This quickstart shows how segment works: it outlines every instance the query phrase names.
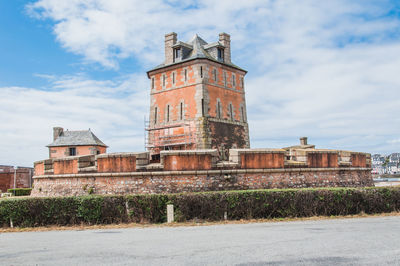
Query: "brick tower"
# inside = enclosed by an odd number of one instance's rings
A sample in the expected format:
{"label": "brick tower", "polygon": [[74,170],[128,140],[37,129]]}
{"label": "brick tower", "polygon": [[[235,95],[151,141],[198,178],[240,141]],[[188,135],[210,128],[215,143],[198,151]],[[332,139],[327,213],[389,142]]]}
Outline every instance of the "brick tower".
{"label": "brick tower", "polygon": [[165,34],[165,59],[164,63],[147,72],[151,88],[150,118],[146,127],[148,134],[146,145],[152,156],[152,160],[157,160],[161,150],[218,149],[221,159],[226,159],[227,150],[231,148],[249,148],[249,134],[247,121],[244,84],[244,76],[248,72],[231,63],[230,35],[223,33],[219,34],[219,41],[209,44],[196,34],[189,42],[177,41],[177,33]]}

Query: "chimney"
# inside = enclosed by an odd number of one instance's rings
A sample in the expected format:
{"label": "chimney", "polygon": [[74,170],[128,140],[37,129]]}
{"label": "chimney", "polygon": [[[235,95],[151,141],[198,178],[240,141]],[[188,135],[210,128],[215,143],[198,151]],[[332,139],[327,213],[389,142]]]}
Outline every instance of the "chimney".
{"label": "chimney", "polygon": [[219,36],[219,41],[224,47],[225,45],[224,54],[224,61],[227,63],[231,63],[231,54],[230,39],[230,35],[226,33],[220,33]]}
{"label": "chimney", "polygon": [[53,127],[53,141],[55,141],[63,132],[63,128],[61,127]]}
{"label": "chimney", "polygon": [[165,63],[166,65],[171,64],[174,62],[173,57],[173,50],[172,46],[176,44],[177,40],[177,34],[174,32],[173,32],[165,35]]}
{"label": "chimney", "polygon": [[308,145],[307,142],[307,137],[301,137],[300,140],[300,145],[305,146],[303,145]]}

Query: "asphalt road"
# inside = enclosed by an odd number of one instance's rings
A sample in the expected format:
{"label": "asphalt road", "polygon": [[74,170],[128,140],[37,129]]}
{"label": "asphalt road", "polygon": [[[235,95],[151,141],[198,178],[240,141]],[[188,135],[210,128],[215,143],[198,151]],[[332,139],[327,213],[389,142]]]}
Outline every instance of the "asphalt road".
{"label": "asphalt road", "polygon": [[400,217],[392,217],[367,218],[309,221],[281,222],[180,227],[161,227],[72,231],[62,231],[7,233],[0,234],[0,265],[7,265],[400,265]]}

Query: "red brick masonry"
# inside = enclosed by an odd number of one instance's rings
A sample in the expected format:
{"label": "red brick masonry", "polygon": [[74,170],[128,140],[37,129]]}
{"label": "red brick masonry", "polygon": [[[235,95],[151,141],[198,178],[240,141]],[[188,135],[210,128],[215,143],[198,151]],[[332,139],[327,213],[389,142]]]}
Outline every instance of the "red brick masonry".
{"label": "red brick masonry", "polygon": [[51,196],[84,195],[93,192],[97,194],[166,193],[250,189],[317,187],[350,187],[373,186],[369,158],[368,154],[346,152],[320,151],[311,151],[307,153],[308,159],[304,162],[290,162],[285,159],[285,151],[280,149],[240,150],[230,150],[230,160],[218,163],[216,150],[166,151],[161,153],[161,162],[157,164],[149,164],[149,153],[133,153],[105,154],[94,156],[76,156],[52,161],[46,160],[35,163],[36,174],[32,196]]}
{"label": "red brick masonry", "polygon": [[[14,188],[14,168],[11,166],[0,166],[0,191],[3,192],[7,192],[7,189]],[[16,170],[16,188],[30,188],[32,183],[33,168],[24,167],[22,169],[21,167]]]}

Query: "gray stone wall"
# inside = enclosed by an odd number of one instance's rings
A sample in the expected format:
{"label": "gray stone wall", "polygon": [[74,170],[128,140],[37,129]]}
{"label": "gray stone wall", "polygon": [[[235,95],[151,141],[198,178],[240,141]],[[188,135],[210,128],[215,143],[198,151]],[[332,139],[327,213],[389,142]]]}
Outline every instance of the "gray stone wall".
{"label": "gray stone wall", "polygon": [[358,187],[373,186],[373,182],[369,168],[343,168],[321,169],[299,168],[301,169],[251,169],[229,170],[189,171],[175,171],[130,173],[61,175],[57,176],[43,176],[34,178],[34,187],[31,196],[61,196],[86,195],[90,193],[106,195],[107,194],[141,194],[164,193],[194,192],[207,191],[236,190],[259,189],[284,188],[327,187]]}

